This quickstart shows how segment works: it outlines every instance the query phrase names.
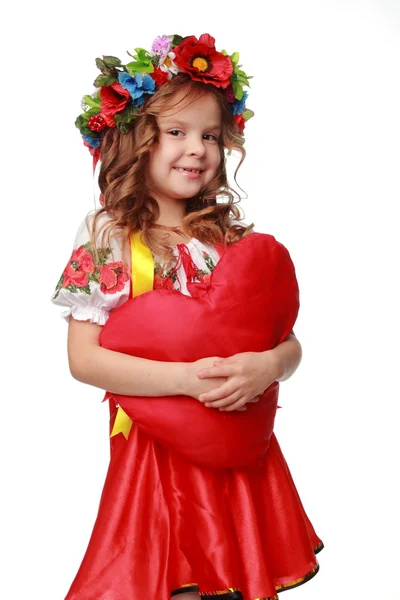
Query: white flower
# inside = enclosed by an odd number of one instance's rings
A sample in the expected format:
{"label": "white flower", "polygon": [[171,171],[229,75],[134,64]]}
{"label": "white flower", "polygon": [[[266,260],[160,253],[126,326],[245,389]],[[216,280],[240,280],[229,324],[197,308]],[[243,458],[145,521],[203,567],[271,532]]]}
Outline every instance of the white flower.
{"label": "white flower", "polygon": [[159,64],[159,68],[169,74],[169,78],[171,79],[173,75],[175,75],[180,72],[180,71],[179,67],[172,61],[174,60],[176,56],[174,52],[172,51],[171,50]]}

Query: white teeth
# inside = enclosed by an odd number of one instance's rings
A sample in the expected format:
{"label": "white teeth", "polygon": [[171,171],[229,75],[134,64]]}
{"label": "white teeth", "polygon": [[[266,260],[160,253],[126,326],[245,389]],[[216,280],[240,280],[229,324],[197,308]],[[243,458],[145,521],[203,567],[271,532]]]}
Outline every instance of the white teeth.
{"label": "white teeth", "polygon": [[178,170],[182,170],[182,171],[194,173],[198,174],[202,171],[198,169],[190,169],[182,168],[178,168]]}

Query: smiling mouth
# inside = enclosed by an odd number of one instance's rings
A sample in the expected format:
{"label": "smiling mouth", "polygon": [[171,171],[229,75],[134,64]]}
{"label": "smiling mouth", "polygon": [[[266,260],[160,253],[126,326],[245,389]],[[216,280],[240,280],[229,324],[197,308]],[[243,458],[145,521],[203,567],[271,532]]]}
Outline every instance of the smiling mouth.
{"label": "smiling mouth", "polygon": [[190,173],[199,174],[203,172],[203,170],[199,169],[184,168],[178,167],[174,167],[175,170],[179,172],[185,172]]}

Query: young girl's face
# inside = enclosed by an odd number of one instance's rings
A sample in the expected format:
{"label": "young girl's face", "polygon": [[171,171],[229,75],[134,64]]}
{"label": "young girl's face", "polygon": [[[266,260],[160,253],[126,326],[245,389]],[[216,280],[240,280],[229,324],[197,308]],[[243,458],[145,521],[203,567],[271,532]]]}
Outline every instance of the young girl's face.
{"label": "young girl's face", "polygon": [[[220,151],[218,141],[221,134],[221,112],[216,99],[210,94],[206,94],[178,111],[169,111],[158,116],[157,123],[159,130],[159,141],[151,151],[149,165],[149,184],[153,197],[158,201],[180,201],[196,196],[216,175],[220,161]],[[177,96],[176,100],[181,99]]]}

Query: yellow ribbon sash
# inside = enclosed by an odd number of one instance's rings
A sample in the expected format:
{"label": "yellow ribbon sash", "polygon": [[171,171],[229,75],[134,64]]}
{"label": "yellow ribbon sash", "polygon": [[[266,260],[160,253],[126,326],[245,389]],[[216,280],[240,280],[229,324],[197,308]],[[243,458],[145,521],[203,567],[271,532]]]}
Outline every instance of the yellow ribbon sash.
{"label": "yellow ribbon sash", "polygon": [[[154,273],[154,262],[152,254],[149,248],[144,243],[141,238],[141,232],[139,231],[131,235],[131,263],[132,285],[132,298],[153,289]],[[127,441],[133,422],[130,418],[119,405],[110,438],[121,432]]]}
{"label": "yellow ribbon sash", "polygon": [[141,238],[141,232],[139,231],[132,235],[131,240],[131,262],[132,284],[132,296],[134,297],[153,289],[154,275],[154,262],[152,254],[149,248],[144,243]]}

